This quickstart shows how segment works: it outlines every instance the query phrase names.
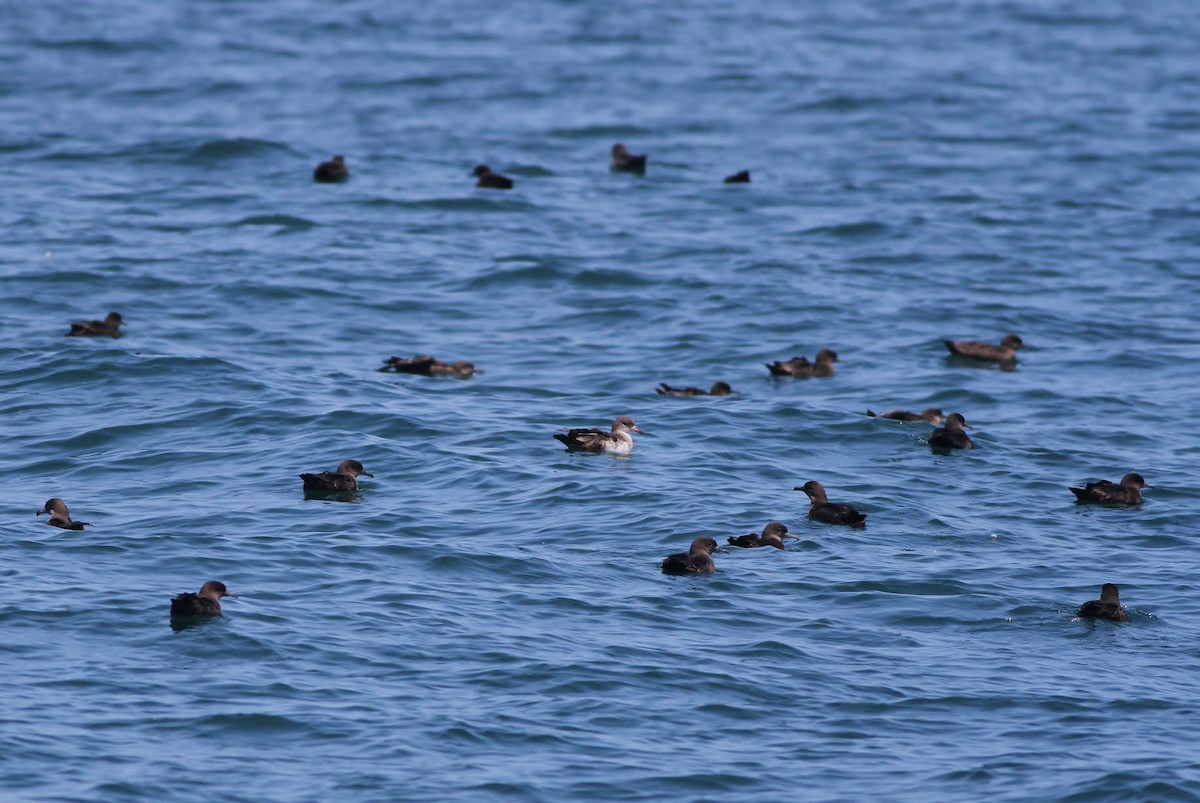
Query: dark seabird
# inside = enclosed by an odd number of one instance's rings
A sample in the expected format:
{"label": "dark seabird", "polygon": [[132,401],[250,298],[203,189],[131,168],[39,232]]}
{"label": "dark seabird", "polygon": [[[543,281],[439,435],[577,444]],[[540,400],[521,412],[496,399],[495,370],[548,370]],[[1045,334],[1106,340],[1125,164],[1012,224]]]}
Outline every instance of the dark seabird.
{"label": "dark seabird", "polygon": [[349,459],[341,462],[335,472],[326,471],[319,474],[303,473],[298,476],[302,479],[305,493],[324,494],[340,492],[351,492],[359,490],[358,476],[363,475],[374,478],[372,473],[366,471],[360,461]]}
{"label": "dark seabird", "polygon": [[68,530],[83,530],[85,525],[91,526],[89,522],[77,521],[72,520],[66,503],[60,498],[51,498],[45,504],[43,508],[38,510],[35,515],[50,514],[46,524]]}
{"label": "dark seabird", "polygon": [[725,177],[724,183],[728,184],[745,183],[751,183],[750,174],[748,170],[743,170],[739,172]]}
{"label": "dark seabird", "polygon": [[807,494],[811,500],[808,512],[808,517],[831,524],[839,524],[854,527],[864,527],[866,516],[848,505],[828,502],[825,490],[818,481],[809,481],[802,486],[793,489]]}
{"label": "dark seabird", "polygon": [[114,338],[120,337],[119,327],[124,323],[121,314],[117,312],[109,312],[103,321],[97,320],[72,322],[67,336],[108,336]]}
{"label": "dark seabird", "polygon": [[765,526],[760,536],[754,533],[738,536],[732,536],[728,538],[728,543],[733,546],[748,548],[765,547],[769,546],[784,550],[783,538],[800,538],[788,531],[786,525],[780,522],[772,522]]}
{"label": "dark seabird", "polygon": [[945,426],[932,431],[928,438],[928,442],[931,447],[949,449],[969,449],[974,448],[974,444],[967,434],[964,429],[967,425],[963,416],[958,413],[952,413],[945,419]]}
{"label": "dark seabird", "polygon": [[563,443],[571,451],[624,454],[630,453],[634,447],[631,432],[643,433],[630,416],[620,416],[614,420],[610,431],[583,428],[571,429],[564,433],[555,433],[554,437]]}
{"label": "dark seabird", "polygon": [[962,357],[985,361],[1002,362],[1010,362],[1015,360],[1017,356],[1016,351],[1025,345],[1020,337],[1014,334],[1007,334],[998,346],[983,341],[957,341],[947,340],[943,341],[951,354]]}
{"label": "dark seabird", "polygon": [[493,172],[489,166],[481,164],[474,168],[473,173],[478,179],[476,186],[479,187],[501,189],[512,189],[514,186],[514,181],[510,178]]}
{"label": "dark seabird", "polygon": [[918,421],[925,421],[937,426],[942,422],[943,412],[940,408],[930,408],[923,409],[919,414],[906,410],[892,410],[881,413],[876,413],[868,409],[866,415],[873,417],[907,422]]}
{"label": "dark seabird", "polygon": [[830,349],[822,349],[817,353],[815,362],[811,363],[803,356],[795,357],[787,361],[778,361],[766,364],[772,375],[800,378],[815,377],[828,377],[834,375],[833,363],[840,361],[836,352]]}
{"label": "dark seabird", "polygon": [[346,181],[350,175],[343,156],[339,154],[332,157],[330,161],[320,163],[314,170],[313,177],[315,181],[323,183],[334,183]]}
{"label": "dark seabird", "polygon": [[661,395],[667,395],[679,397],[689,397],[709,395],[714,396],[726,396],[734,392],[727,382],[719,381],[713,384],[710,390],[706,391],[697,387],[676,388],[661,382],[655,391]]}
{"label": "dark seabird", "polygon": [[1102,586],[1101,599],[1086,601],[1078,610],[1078,616],[1083,617],[1109,619],[1115,621],[1127,621],[1128,617],[1125,610],[1120,605],[1119,595],[1117,586],[1111,583],[1107,583]]}
{"label": "dark seabird", "polygon": [[612,156],[610,166],[611,171],[645,174],[647,155],[631,155],[623,144],[617,143],[612,146]]}
{"label": "dark seabird", "polygon": [[1070,487],[1078,502],[1085,503],[1139,505],[1142,501],[1140,489],[1154,487],[1147,484],[1142,476],[1136,473],[1128,473],[1122,477],[1119,485],[1105,479],[1095,483],[1087,483],[1084,488]]}
{"label": "dark seabird", "polygon": [[416,374],[428,376],[447,376],[459,378],[468,378],[478,371],[471,361],[461,360],[450,363],[441,362],[430,355],[417,355],[412,358],[404,358],[393,356],[385,360],[381,371]]}
{"label": "dark seabird", "polygon": [[223,616],[219,600],[223,597],[230,597],[237,598],[237,594],[228,592],[225,585],[219,581],[211,580],[203,584],[198,594],[189,592],[178,594],[171,602],[171,617],[178,617]]}
{"label": "dark seabird", "polygon": [[693,541],[688,552],[672,554],[662,561],[661,567],[664,574],[681,576],[697,573],[712,573],[717,571],[711,556],[712,552],[728,552],[728,550],[721,548],[712,537],[698,537]]}

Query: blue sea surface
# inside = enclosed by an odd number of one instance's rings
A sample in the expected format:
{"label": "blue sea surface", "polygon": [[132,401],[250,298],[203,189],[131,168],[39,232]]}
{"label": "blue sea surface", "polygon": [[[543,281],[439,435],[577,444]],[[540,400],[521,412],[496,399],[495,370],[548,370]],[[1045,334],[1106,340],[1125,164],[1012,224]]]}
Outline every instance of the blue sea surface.
{"label": "blue sea surface", "polygon": [[[0,288],[0,442],[9,486],[0,507],[0,798],[13,801],[1147,801],[1200,800],[1200,498],[1197,494],[1200,302],[1200,18],[1193,3],[1027,0],[634,3],[561,0],[404,4],[376,0],[72,4],[8,4],[0,17]],[[659,563],[698,537],[754,533],[776,519],[800,537],[786,548],[718,553],[714,575],[665,577]],[[867,417],[865,411],[932,406],[965,414],[978,449],[942,455],[925,444],[931,427]],[[628,414],[646,431],[630,456],[571,454],[551,436],[565,427],[606,427]],[[173,630],[168,601],[215,578],[237,593],[222,618]],[[1067,487],[1135,471],[1153,485],[1138,508],[1077,505]],[[305,498],[297,474],[330,470],[349,457],[374,474],[350,502]],[[951,359],[942,339],[998,339],[1012,331],[1030,344],[1009,369]],[[869,516],[862,531],[810,521],[799,486],[812,479]],[[379,372],[384,358],[420,354],[474,361],[482,372],[467,381]],[[841,355],[832,379],[774,379],[763,364],[827,348]],[[1075,611],[1108,581],[1119,585],[1129,622],[1081,621]],[[115,311],[126,319],[122,338],[64,338],[69,323]],[[33,513],[50,497],[64,497],[85,532],[49,528]],[[650,156],[644,177],[607,170],[613,142]],[[708,386],[720,379],[737,391],[727,398],[659,396],[655,384]],[[514,191],[476,189],[470,170],[481,162],[516,180]],[[345,153],[350,181],[315,184],[313,166]],[[725,186],[722,177],[745,168],[754,183]]]}

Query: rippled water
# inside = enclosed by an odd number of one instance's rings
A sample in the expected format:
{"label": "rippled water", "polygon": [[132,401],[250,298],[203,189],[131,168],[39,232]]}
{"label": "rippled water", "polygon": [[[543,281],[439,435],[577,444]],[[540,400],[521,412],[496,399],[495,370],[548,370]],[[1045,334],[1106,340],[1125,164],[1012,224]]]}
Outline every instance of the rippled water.
{"label": "rippled water", "polygon": [[[995,2],[696,3],[680,9],[587,0],[498,4],[151,3],[126,0],[103,11],[58,2],[8,10],[0,51],[0,153],[4,154],[0,379],[10,491],[3,496],[0,791],[7,800],[1159,800],[1200,798],[1196,557],[1197,224],[1200,219],[1200,23],[1191,4]],[[666,578],[658,563],[699,536],[753,532],[777,518],[802,537],[787,549],[719,553],[714,576]],[[865,409],[935,406],[965,413],[979,449],[941,456],[923,443],[929,427],[866,418]],[[626,413],[648,431],[629,458],[567,454],[551,435],[563,426],[605,426]],[[221,620],[173,632],[167,601],[213,577],[241,594]],[[1066,486],[1135,471],[1156,486],[1136,510],[1076,506]],[[304,499],[297,473],[326,470],[350,456],[375,473],[352,503]],[[949,360],[942,338],[998,339],[1011,330],[1031,344],[1011,372]],[[384,357],[422,353],[475,361],[484,372],[467,382],[378,373]],[[864,531],[812,523],[796,486],[813,478],[869,515]],[[833,379],[773,380],[762,363],[828,347],[842,355]],[[1073,612],[1106,581],[1119,584],[1130,622],[1079,622]],[[68,323],[113,309],[128,321],[121,340],[63,338]],[[608,173],[606,154],[615,140],[651,156],[646,177]],[[49,496],[64,496],[86,533],[48,528],[32,515]],[[729,398],[660,398],[656,383],[707,386],[720,378],[739,391]],[[345,185],[314,185],[312,166],[344,152],[353,175]],[[469,172],[480,161],[517,180],[511,193],[475,189]],[[750,169],[754,184],[725,187],[722,176]]]}

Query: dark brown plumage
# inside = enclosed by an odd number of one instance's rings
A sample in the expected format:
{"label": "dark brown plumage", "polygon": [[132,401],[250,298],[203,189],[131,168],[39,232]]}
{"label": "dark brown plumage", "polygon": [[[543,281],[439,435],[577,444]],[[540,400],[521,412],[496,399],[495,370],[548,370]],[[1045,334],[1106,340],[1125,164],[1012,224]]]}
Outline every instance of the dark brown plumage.
{"label": "dark brown plumage", "polygon": [[1141,504],[1142,500],[1140,489],[1154,487],[1147,484],[1142,476],[1136,473],[1128,473],[1122,477],[1119,485],[1105,479],[1095,483],[1087,483],[1084,488],[1074,487],[1069,488],[1076,497],[1077,502],[1087,503],[1136,505]]}
{"label": "dark brown plumage", "polygon": [[780,522],[772,522],[764,527],[761,535],[753,533],[739,536],[732,536],[728,538],[728,544],[743,548],[774,547],[781,550],[785,550],[783,538],[799,538],[789,532],[784,524]]}
{"label": "dark brown plumage", "polygon": [[1020,337],[1014,334],[1007,334],[998,346],[983,341],[957,341],[947,340],[943,341],[952,355],[983,361],[1008,362],[1015,360],[1017,356],[1016,350],[1025,345]]}
{"label": "dark brown plumage", "polygon": [[841,361],[832,349],[822,349],[816,355],[815,362],[811,363],[803,356],[794,357],[787,361],[778,361],[766,364],[772,375],[800,378],[817,377],[829,377],[834,375],[833,363]]}
{"label": "dark brown plumage", "polygon": [[1114,621],[1127,621],[1128,617],[1126,612],[1120,604],[1118,588],[1115,584],[1107,583],[1102,586],[1101,596],[1099,600],[1091,600],[1084,603],[1078,610],[1078,616],[1090,618],[1102,618]]}
{"label": "dark brown plumage", "polygon": [[715,565],[710,554],[717,552],[725,552],[729,551],[720,547],[713,538],[701,536],[693,541],[688,552],[672,554],[662,561],[661,567],[664,574],[681,576],[698,573],[711,573],[716,571]]}
{"label": "dark brown plumage", "polygon": [[623,144],[617,143],[612,146],[610,169],[617,172],[629,172],[643,174],[646,169],[647,155],[631,155]]}
{"label": "dark brown plumage", "polygon": [[203,584],[198,593],[182,593],[173,598],[171,605],[171,617],[178,617],[223,616],[219,600],[223,597],[230,597],[237,598],[236,594],[228,592],[225,585],[218,581],[210,580]]}
{"label": "dark brown plumage", "polygon": [[475,186],[484,188],[505,189],[512,189],[514,186],[514,181],[510,178],[493,172],[489,166],[481,164],[474,168],[472,175],[476,176],[478,180]]}
{"label": "dark brown plumage", "polygon": [[743,170],[724,178],[724,183],[728,184],[743,183],[751,183],[750,174],[748,170]]}
{"label": "dark brown plumage", "polygon": [[313,177],[315,181],[323,183],[336,183],[346,181],[350,175],[343,156],[339,154],[332,157],[330,161],[320,163],[314,170]]}
{"label": "dark brown plumage", "polygon": [[818,481],[808,481],[803,485],[793,489],[797,491],[803,491],[810,499],[810,506],[808,512],[808,517],[825,523],[858,527],[865,527],[866,514],[861,513],[848,505],[828,502],[825,490]]}
{"label": "dark brown plumage", "polygon": [[936,429],[929,435],[928,442],[931,447],[942,449],[969,449],[974,448],[974,444],[964,429],[967,425],[963,416],[958,413],[951,413],[946,419],[944,427]]}
{"label": "dark brown plumage", "polygon": [[353,492],[359,489],[357,477],[363,475],[370,477],[375,476],[366,471],[358,460],[347,459],[341,462],[335,472],[326,471],[319,474],[304,473],[300,474],[306,494],[325,494],[341,492]]}
{"label": "dark brown plumage", "polygon": [[66,336],[105,336],[117,338],[121,335],[119,328],[123,323],[122,315],[117,312],[109,312],[103,321],[97,320],[74,322],[70,323],[70,330]]}
{"label": "dark brown plumage", "polygon": [[722,381],[713,383],[711,390],[706,391],[697,387],[677,388],[662,383],[656,388],[656,392],[661,395],[667,395],[679,397],[691,397],[708,395],[715,396],[723,396],[730,395],[733,391],[730,385]]}
{"label": "dark brown plumage", "polygon": [[72,520],[66,503],[60,498],[51,498],[45,504],[43,508],[38,510],[36,515],[50,514],[46,524],[64,529],[80,531],[84,529],[85,525],[91,525],[87,522]]}
{"label": "dark brown plumage", "polygon": [[614,420],[610,430],[577,428],[569,430],[565,433],[555,433],[554,437],[564,444],[571,451],[626,454],[633,450],[632,432],[643,433],[630,416],[620,416]]}
{"label": "dark brown plumage", "polygon": [[941,408],[926,408],[920,413],[916,413],[906,410],[892,410],[881,413],[876,413],[868,409],[866,415],[873,417],[907,422],[920,421],[925,421],[936,426],[942,422],[943,414]]}
{"label": "dark brown plumage", "polygon": [[463,360],[447,363],[438,360],[430,355],[423,354],[408,358],[393,356],[385,360],[381,371],[390,372],[415,374],[427,376],[445,376],[466,379],[478,372],[473,362]]}

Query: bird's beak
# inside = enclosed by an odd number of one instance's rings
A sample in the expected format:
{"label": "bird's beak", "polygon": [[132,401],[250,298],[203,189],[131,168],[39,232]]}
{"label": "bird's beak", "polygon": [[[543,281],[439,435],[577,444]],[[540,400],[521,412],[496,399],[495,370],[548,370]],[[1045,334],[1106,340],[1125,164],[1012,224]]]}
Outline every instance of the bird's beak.
{"label": "bird's beak", "polygon": [[227,592],[221,596],[224,597],[238,598],[239,595],[235,593]]}
{"label": "bird's beak", "polygon": [[785,538],[792,538],[797,540],[801,540],[799,536],[796,535],[789,532],[785,532],[782,537]]}
{"label": "bird's beak", "polygon": [[49,512],[47,509],[43,508],[44,509],[39,509],[36,514],[38,516],[45,514]]}
{"label": "bird's beak", "polygon": [[362,474],[369,477],[374,478],[373,474],[369,472],[363,471]]}
{"label": "bird's beak", "polygon": [[730,551],[727,549],[719,546],[713,551],[716,552],[720,552],[727,553]]}
{"label": "bird's beak", "polygon": [[802,491],[804,490],[803,487],[799,486],[793,488],[794,491]]}

